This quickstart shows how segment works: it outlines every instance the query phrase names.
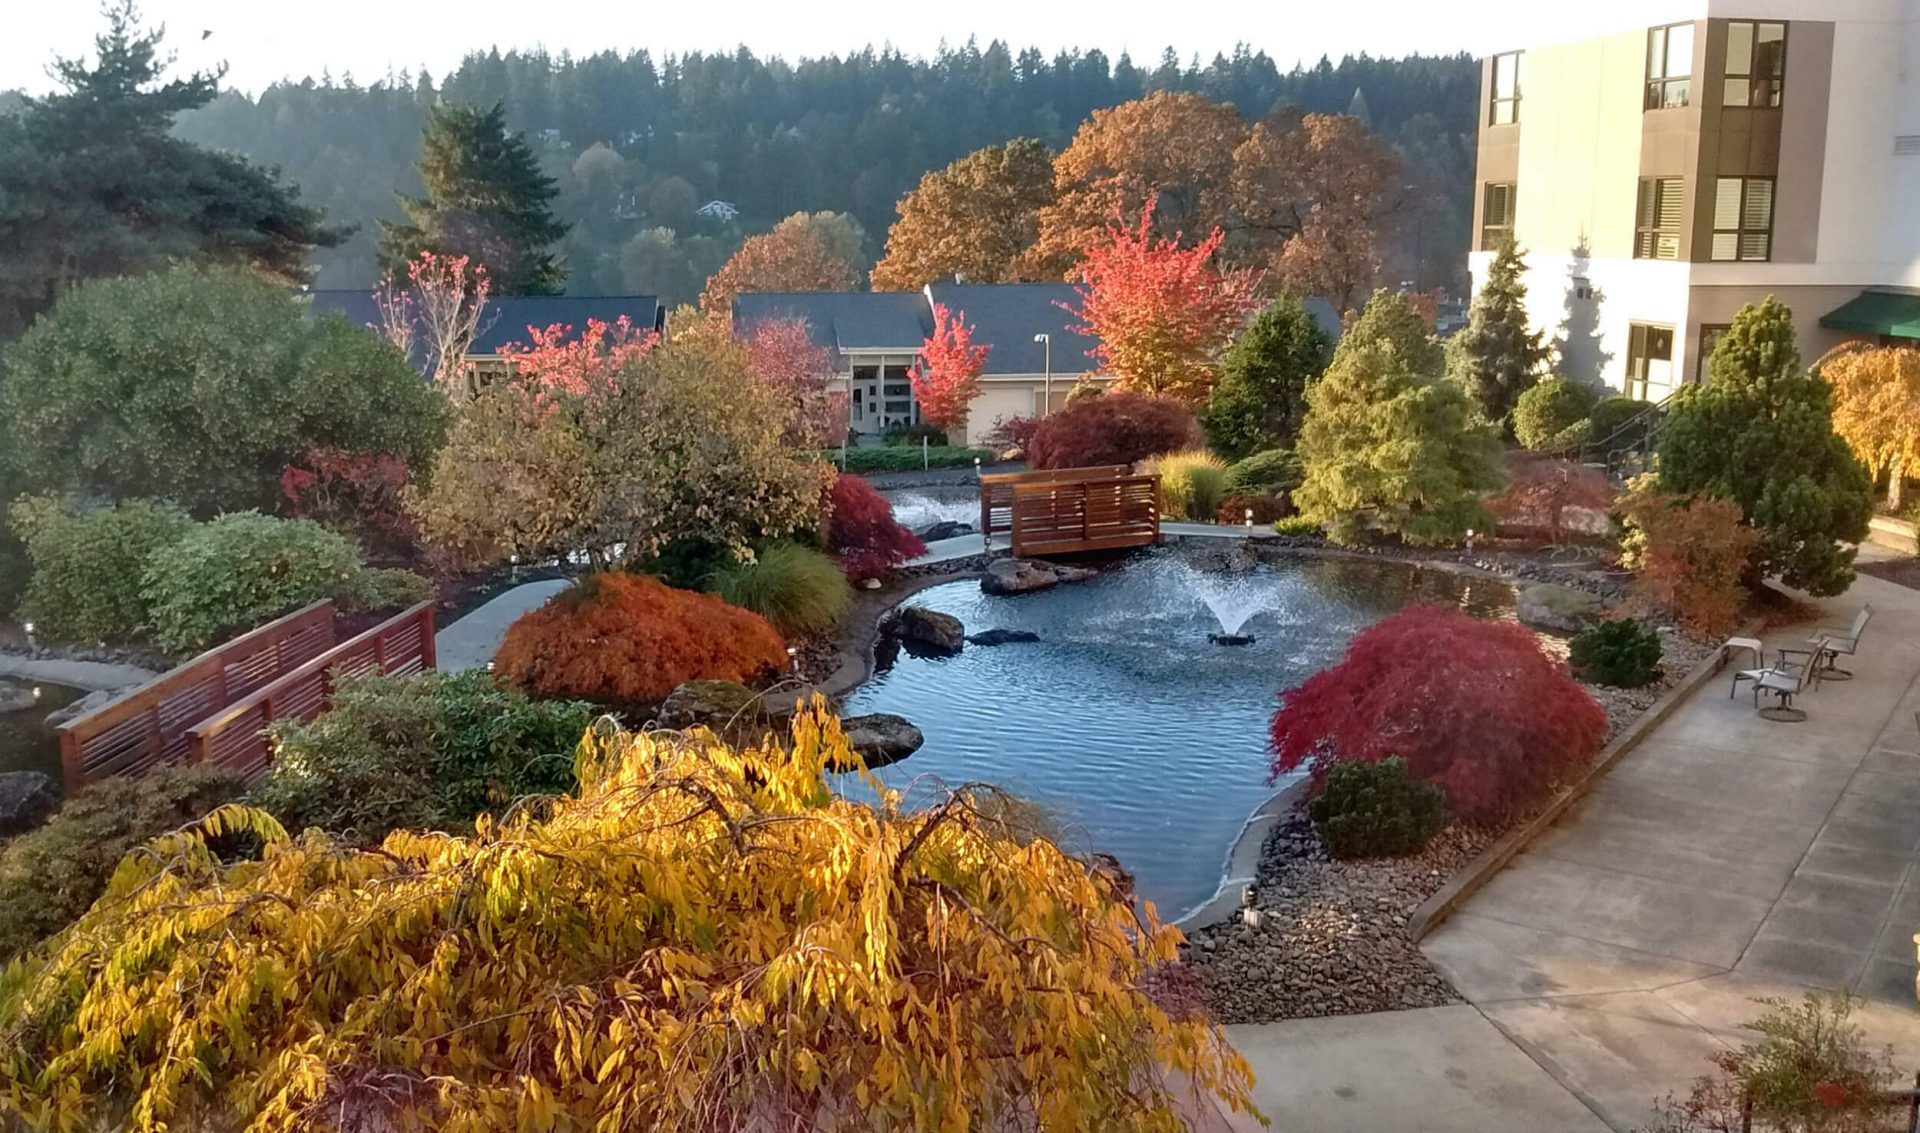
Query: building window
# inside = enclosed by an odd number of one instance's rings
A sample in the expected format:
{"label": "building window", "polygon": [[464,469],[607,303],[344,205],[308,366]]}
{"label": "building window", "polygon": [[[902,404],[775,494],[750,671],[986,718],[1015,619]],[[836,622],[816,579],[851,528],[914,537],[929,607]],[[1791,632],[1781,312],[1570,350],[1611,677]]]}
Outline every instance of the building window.
{"label": "building window", "polygon": [[1624,392],[1628,397],[1651,401],[1662,401],[1671,390],[1674,331],[1672,327],[1632,322],[1629,327],[1626,382]]}
{"label": "building window", "polygon": [[1511,183],[1489,183],[1484,186],[1481,237],[1480,248],[1485,251],[1497,250],[1513,236],[1515,185]]}
{"label": "building window", "polygon": [[1519,119],[1520,91],[1520,51],[1494,55],[1489,120],[1490,125],[1503,125],[1516,124]]}
{"label": "building window", "polygon": [[1776,22],[1730,21],[1727,26],[1727,50],[1723,97],[1723,105],[1733,107],[1779,107],[1784,76],[1784,57],[1786,45],[1786,24]]}
{"label": "building window", "polygon": [[1729,324],[1702,324],[1700,328],[1699,349],[1696,370],[1696,380],[1703,382],[1710,377],[1710,360],[1721,339],[1730,329]]}
{"label": "building window", "polygon": [[1772,178],[1754,177],[1721,177],[1716,180],[1712,241],[1710,253],[1712,261],[1741,261],[1762,262],[1770,260],[1774,182]]}
{"label": "building window", "polygon": [[1684,221],[1684,180],[1680,178],[1649,178],[1640,180],[1634,251],[1634,258],[1672,260],[1679,259],[1681,235]]}
{"label": "building window", "polygon": [[1645,109],[1649,110],[1682,107],[1689,105],[1694,28],[1691,22],[1654,28],[1649,31]]}

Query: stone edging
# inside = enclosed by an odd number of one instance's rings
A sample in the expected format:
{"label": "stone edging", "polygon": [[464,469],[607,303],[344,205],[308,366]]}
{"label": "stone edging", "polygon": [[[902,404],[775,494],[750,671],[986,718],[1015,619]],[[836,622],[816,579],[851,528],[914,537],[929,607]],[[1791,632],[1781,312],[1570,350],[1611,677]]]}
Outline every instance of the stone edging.
{"label": "stone edging", "polygon": [[1183,932],[1189,932],[1225,921],[1241,906],[1241,888],[1255,883],[1264,843],[1274,826],[1304,799],[1310,781],[1303,776],[1271,796],[1250,814],[1223,861],[1222,877],[1213,896],[1169,923]]}
{"label": "stone edging", "polygon": [[852,627],[846,627],[838,643],[839,657],[835,670],[805,695],[818,693],[836,701],[868,680],[875,666],[874,649],[879,639],[881,621],[909,597],[933,586],[983,577],[984,571],[963,570],[948,574],[933,574],[916,577],[900,585],[865,595],[873,607],[870,615]]}
{"label": "stone edging", "polygon": [[[1686,699],[1725,668],[1727,660],[1724,650],[1710,654],[1677,684],[1618,734],[1591,764],[1584,775],[1563,789],[1539,814],[1505,834],[1455,874],[1413,912],[1407,924],[1408,935],[1416,944],[1438,927],[1464,902],[1586,794],[1596,781],[1636,747]],[[1763,622],[1753,618],[1736,630],[1734,636],[1757,637]]]}

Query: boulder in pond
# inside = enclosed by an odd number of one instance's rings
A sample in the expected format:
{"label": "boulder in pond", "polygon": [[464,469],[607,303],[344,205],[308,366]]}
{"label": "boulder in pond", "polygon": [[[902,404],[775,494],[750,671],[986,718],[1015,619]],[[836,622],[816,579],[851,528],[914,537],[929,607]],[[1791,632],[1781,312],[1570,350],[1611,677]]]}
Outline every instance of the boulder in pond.
{"label": "boulder in pond", "polygon": [[47,775],[37,771],[14,771],[0,774],[0,837],[12,837],[39,827],[59,809],[62,801],[62,794],[57,784]]}
{"label": "boulder in pond", "polygon": [[765,700],[760,694],[740,683],[726,680],[694,680],[676,687],[662,703],[656,717],[659,727],[678,730],[696,726],[703,726],[718,731],[732,724],[756,721],[764,722],[785,714]]}
{"label": "boulder in pond", "polygon": [[1569,587],[1546,583],[1528,586],[1516,599],[1515,615],[1522,623],[1540,629],[1569,634],[1580,633],[1598,623],[1605,603],[1598,595]]}
{"label": "boulder in pond", "polygon": [[976,529],[972,524],[954,521],[939,521],[915,533],[921,540],[928,543],[973,534]]}
{"label": "boulder in pond", "polygon": [[1046,589],[1059,584],[1082,581],[1094,577],[1097,572],[1090,569],[1068,566],[1059,566],[1037,561],[1002,557],[989,564],[981,583],[983,592],[992,595],[1013,595]]}
{"label": "boulder in pond", "polygon": [[921,730],[903,717],[884,713],[876,713],[843,718],[841,725],[851,747],[860,754],[869,768],[881,767],[907,757],[923,745],[924,737]]}
{"label": "boulder in pond", "polygon": [[951,615],[919,607],[908,607],[900,610],[894,621],[893,631],[903,644],[939,654],[956,654],[962,650],[966,642],[964,626],[959,619]]}
{"label": "boulder in pond", "polygon": [[32,708],[39,702],[31,687],[0,681],[0,714],[24,711]]}
{"label": "boulder in pond", "polygon": [[94,691],[60,709],[55,710],[46,716],[45,724],[49,729],[57,728],[99,708],[113,701],[125,693],[126,689]]}
{"label": "boulder in pond", "polygon": [[1038,634],[1031,631],[997,628],[969,635],[966,640],[970,644],[981,646],[996,646],[1005,644],[1038,642],[1040,638]]}

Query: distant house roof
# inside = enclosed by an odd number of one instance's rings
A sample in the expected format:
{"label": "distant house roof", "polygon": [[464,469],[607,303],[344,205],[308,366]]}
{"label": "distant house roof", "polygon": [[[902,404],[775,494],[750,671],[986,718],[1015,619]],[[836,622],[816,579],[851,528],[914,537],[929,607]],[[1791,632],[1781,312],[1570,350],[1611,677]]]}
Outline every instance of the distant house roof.
{"label": "distant house roof", "polygon": [[773,320],[797,320],[805,323],[815,344],[832,351],[837,365],[841,354],[856,352],[913,353],[920,348],[931,329],[931,308],[921,292],[754,292],[740,294],[733,303],[733,318],[736,331],[744,334],[756,323]]}
{"label": "distant house roof", "polygon": [[1054,374],[1079,375],[1097,369],[1088,352],[1097,345],[1097,339],[1071,329],[1080,321],[1069,309],[1079,307],[1077,285],[1065,283],[975,284],[933,283],[927,289],[931,303],[941,304],[963,318],[973,331],[973,343],[991,346],[982,372],[987,375],[1041,374],[1046,368],[1048,344],[1034,341],[1037,334],[1050,335],[1051,369]]}
{"label": "distant house roof", "polygon": [[[481,329],[468,353],[477,356],[497,355],[506,344],[529,344],[528,328],[543,329],[555,325],[570,327],[575,334],[584,330],[590,320],[613,323],[625,316],[637,327],[663,331],[665,311],[656,296],[515,296],[490,299],[481,320]],[[307,293],[313,312],[338,311],[352,323],[378,328],[381,322],[374,291],[321,290]]]}
{"label": "distant house roof", "polygon": [[712,217],[724,221],[733,221],[739,214],[739,208],[730,202],[716,199],[708,202],[696,210],[697,215]]}

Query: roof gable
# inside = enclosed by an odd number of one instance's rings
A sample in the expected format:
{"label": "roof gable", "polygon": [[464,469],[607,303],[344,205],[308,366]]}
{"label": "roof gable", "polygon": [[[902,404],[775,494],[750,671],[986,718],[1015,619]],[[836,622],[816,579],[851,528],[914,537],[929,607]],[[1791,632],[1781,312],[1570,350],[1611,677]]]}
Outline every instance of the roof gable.
{"label": "roof gable", "polygon": [[[584,330],[591,320],[613,324],[624,316],[640,329],[663,330],[664,310],[656,296],[508,296],[489,299],[480,321],[480,330],[468,351],[471,356],[497,355],[507,344],[530,345],[529,327],[543,330],[554,325],[569,327],[574,335]],[[313,313],[336,311],[353,323],[377,329],[381,323],[376,291],[321,290],[306,293]]]}

